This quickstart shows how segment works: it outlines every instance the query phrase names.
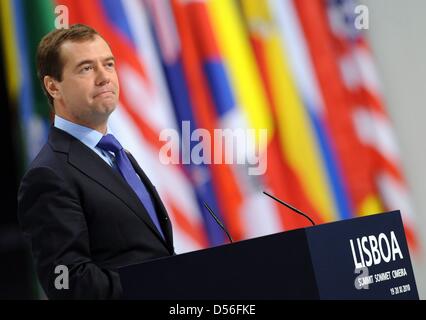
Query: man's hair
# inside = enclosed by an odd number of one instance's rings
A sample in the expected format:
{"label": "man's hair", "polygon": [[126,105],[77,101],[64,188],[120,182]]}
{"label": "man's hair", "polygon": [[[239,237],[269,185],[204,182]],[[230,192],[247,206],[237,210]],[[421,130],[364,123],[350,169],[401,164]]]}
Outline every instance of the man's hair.
{"label": "man's hair", "polygon": [[60,49],[63,43],[67,41],[80,42],[92,40],[97,36],[101,36],[97,31],[86,25],[80,24],[76,24],[67,29],[57,29],[44,36],[38,45],[36,58],[37,74],[44,92],[48,99],[50,105],[53,111],[54,106],[53,102],[53,98],[46,89],[44,83],[44,76],[50,76],[58,81],[62,81],[62,75],[64,63],[61,58]]}

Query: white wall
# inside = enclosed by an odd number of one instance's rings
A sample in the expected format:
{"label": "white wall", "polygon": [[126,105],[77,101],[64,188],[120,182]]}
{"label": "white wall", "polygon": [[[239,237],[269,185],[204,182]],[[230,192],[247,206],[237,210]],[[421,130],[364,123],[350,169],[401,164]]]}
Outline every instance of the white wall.
{"label": "white wall", "polygon": [[404,169],[412,195],[414,207],[416,211],[417,232],[422,242],[422,250],[418,258],[412,255],[414,262],[415,274],[421,300],[426,298],[426,231],[426,196],[425,192],[426,174],[426,52],[426,0],[361,0],[369,9],[370,21],[369,32],[370,44],[374,53],[379,74],[381,78],[386,102],[390,116],[393,121],[401,152]]}

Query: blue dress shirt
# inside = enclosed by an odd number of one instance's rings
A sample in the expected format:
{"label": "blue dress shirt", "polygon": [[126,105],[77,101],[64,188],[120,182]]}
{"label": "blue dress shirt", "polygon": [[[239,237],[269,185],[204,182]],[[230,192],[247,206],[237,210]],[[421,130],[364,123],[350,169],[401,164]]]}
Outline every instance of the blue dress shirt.
{"label": "blue dress shirt", "polygon": [[[54,122],[55,127],[64,131],[68,133],[80,141],[92,150],[99,156],[109,165],[114,168],[114,156],[110,153],[103,150],[97,147],[96,146],[103,136],[102,133],[87,127],[80,125],[74,123],[64,119],[57,115],[55,115]],[[107,133],[113,134],[112,133],[108,125],[107,129]]]}

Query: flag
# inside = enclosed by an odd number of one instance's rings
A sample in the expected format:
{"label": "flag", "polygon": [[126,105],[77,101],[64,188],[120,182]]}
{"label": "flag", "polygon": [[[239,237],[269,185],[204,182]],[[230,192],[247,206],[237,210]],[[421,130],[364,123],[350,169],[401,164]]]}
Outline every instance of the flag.
{"label": "flag", "polygon": [[[162,1],[147,1],[151,14],[154,32],[158,43],[158,48],[172,99],[174,104],[174,108],[178,126],[182,133],[180,138],[185,139],[183,133],[186,121],[188,134],[192,136],[194,130],[199,129],[199,119],[196,119],[193,111],[196,100],[194,96],[194,92],[190,90],[190,81],[184,59],[188,55],[187,51],[183,52],[182,44],[185,40],[179,34],[178,23],[173,7],[169,3]],[[213,174],[205,163],[201,163],[194,165],[191,160],[192,150],[197,144],[192,141],[187,141],[182,143],[181,151],[182,153],[182,163],[191,181],[197,197],[200,215],[204,221],[204,230],[209,240],[209,245],[217,245],[223,243],[224,239],[223,231],[218,226],[215,221],[205,209],[203,203],[207,203],[220,218],[222,217],[221,210],[218,204],[215,188],[213,182]],[[210,152],[210,150],[206,150],[203,152]]]}
{"label": "flag", "polygon": [[33,2],[25,0],[16,0],[14,1],[2,1],[0,5],[2,14],[2,27],[5,45],[6,68],[8,91],[11,100],[16,102],[20,118],[23,156],[22,162],[25,168],[37,154],[47,139],[47,135],[50,123],[50,111],[38,80],[34,60],[37,45],[43,35],[53,28],[54,23],[52,2],[48,0]]}
{"label": "flag", "polygon": [[[279,152],[276,157],[280,158],[275,169],[272,161],[271,173],[268,180],[271,186],[281,192],[279,196],[311,215],[318,224],[325,220],[321,213],[329,214],[331,210],[322,210],[317,207],[318,201],[312,198],[312,186],[299,175],[307,170],[316,171],[320,175],[322,174],[320,165],[315,168],[306,166],[303,161],[313,161],[319,165],[313,134],[308,133],[311,129],[304,107],[298,97],[298,92],[292,81],[292,76],[289,72],[285,56],[284,46],[280,42],[278,24],[271,13],[271,6],[267,2],[243,1],[242,6],[251,38],[263,79],[263,84],[269,100],[271,112],[274,116],[277,136],[269,147],[269,153]],[[282,213],[286,220],[284,228],[289,229],[305,226],[307,221],[287,211]],[[305,138],[300,139],[300,133],[306,131]],[[285,121],[291,121],[293,125],[288,125]]]}
{"label": "flag", "polygon": [[[351,102],[351,110],[350,115],[355,129],[356,135],[365,150],[369,161],[365,163],[370,167],[371,177],[381,201],[382,207],[386,210],[401,210],[408,242],[413,249],[418,249],[418,242],[414,233],[414,214],[408,188],[402,170],[398,146],[390,119],[384,106],[380,81],[377,74],[373,57],[364,33],[356,27],[356,12],[355,7],[360,4],[354,0],[328,0],[326,10],[329,23],[329,32],[339,60],[339,70],[343,80],[345,92]],[[370,214],[369,209],[377,209],[368,207],[368,201],[366,207],[361,207],[358,214]]]}
{"label": "flag", "polygon": [[[266,187],[262,180],[262,175],[250,174],[251,170],[250,165],[254,148],[257,153],[258,167],[261,171],[263,161],[267,162],[266,147],[261,145],[260,129],[270,130],[271,123],[270,115],[260,105],[256,106],[256,102],[264,97],[255,93],[256,89],[253,85],[250,92],[242,88],[257,80],[256,67],[244,48],[249,49],[243,34],[238,38],[239,20],[233,5],[228,6],[223,2],[220,7],[222,14],[230,14],[226,20],[229,26],[228,32],[225,36],[218,31],[223,21],[217,17],[207,1],[185,1],[184,12],[195,43],[195,48],[199,69],[199,76],[203,78],[205,96],[209,97],[210,104],[198,109],[209,111],[204,116],[204,123],[212,128],[236,133],[232,145],[225,145],[223,151],[226,153],[222,159],[226,163],[219,165],[215,164],[224,174],[222,179],[218,181],[221,192],[225,191],[226,199],[222,195],[221,203],[235,205],[225,209],[225,218],[234,234],[240,239],[245,239],[272,233],[282,230],[281,223],[275,204],[261,193]],[[221,45],[219,40],[225,37],[232,37],[241,42],[234,52],[238,57],[238,61],[246,66],[246,74],[239,74],[245,83],[235,82],[235,68],[231,69],[232,62],[236,57],[226,53],[226,48]],[[225,160],[229,154],[233,155],[233,163],[229,163]],[[245,105],[235,97],[244,96],[244,102],[251,104]],[[253,101],[246,98],[251,91]],[[211,119],[215,119],[216,125],[211,127]],[[257,112],[254,116],[248,109]],[[243,137],[242,141],[238,136],[240,132]],[[219,150],[216,145],[213,151]],[[231,84],[234,80],[235,87]],[[203,115],[197,110],[202,118]],[[238,193],[239,197],[234,196]]]}
{"label": "flag", "polygon": [[[407,198],[407,190],[400,170],[396,144],[393,138],[390,122],[380,101],[380,93],[373,63],[362,33],[356,30],[354,22],[354,2],[344,1],[310,1],[303,0],[294,2],[307,42],[310,54],[324,101],[324,118],[333,138],[336,155],[339,160],[355,215],[365,215],[393,209],[401,209],[409,243],[413,248],[417,246],[412,230],[412,214]],[[377,98],[370,100],[371,96]]]}

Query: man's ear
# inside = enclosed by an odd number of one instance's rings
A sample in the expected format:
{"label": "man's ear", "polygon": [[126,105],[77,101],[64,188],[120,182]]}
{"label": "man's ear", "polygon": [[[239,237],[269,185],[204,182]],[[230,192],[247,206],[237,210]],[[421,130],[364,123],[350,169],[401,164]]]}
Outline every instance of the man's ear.
{"label": "man's ear", "polygon": [[58,81],[53,78],[50,76],[45,76],[43,80],[45,88],[52,97],[52,98],[57,99],[60,97],[60,93],[58,85]]}

